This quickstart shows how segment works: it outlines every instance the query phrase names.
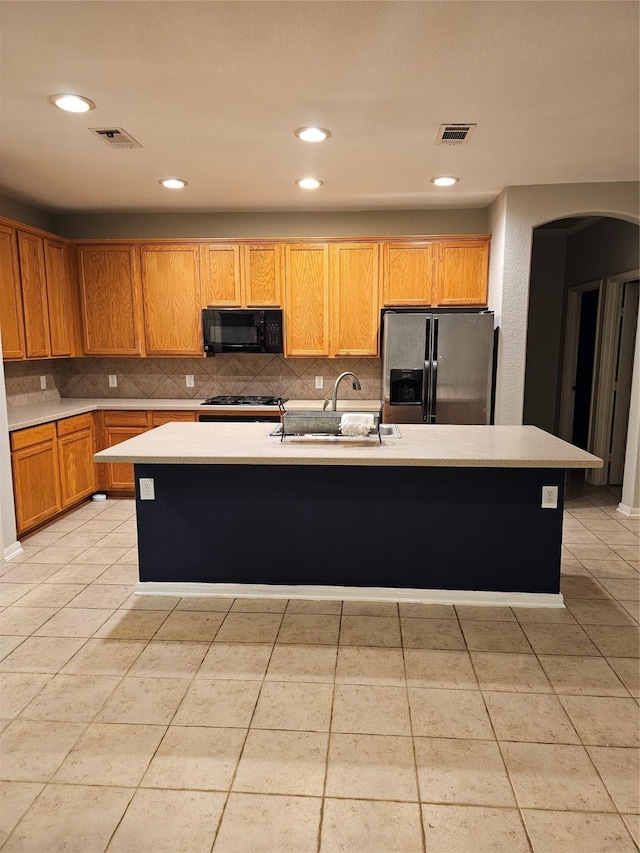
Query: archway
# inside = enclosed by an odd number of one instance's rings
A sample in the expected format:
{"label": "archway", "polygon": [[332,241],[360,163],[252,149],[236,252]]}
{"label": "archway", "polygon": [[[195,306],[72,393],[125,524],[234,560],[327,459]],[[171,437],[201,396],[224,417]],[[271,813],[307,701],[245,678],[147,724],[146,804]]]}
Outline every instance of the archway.
{"label": "archway", "polygon": [[601,484],[621,485],[627,439],[634,352],[638,321],[638,284],[639,226],[628,221],[608,216],[575,216],[552,220],[533,229],[529,294],[523,422],[537,425],[595,453],[605,459],[605,466],[592,481]]}

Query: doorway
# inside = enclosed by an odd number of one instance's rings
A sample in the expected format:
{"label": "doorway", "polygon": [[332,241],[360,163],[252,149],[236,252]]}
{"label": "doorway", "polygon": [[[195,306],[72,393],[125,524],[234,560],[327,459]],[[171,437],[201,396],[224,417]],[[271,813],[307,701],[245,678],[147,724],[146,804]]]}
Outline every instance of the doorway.
{"label": "doorway", "polygon": [[560,417],[560,437],[604,459],[604,468],[588,470],[585,478],[595,485],[622,485],[631,396],[632,373],[639,304],[639,280],[636,272],[571,288],[568,294],[563,378]]}
{"label": "doorway", "polygon": [[584,291],[580,294],[578,340],[575,375],[575,381],[573,388],[572,435],[571,443],[586,450],[589,442],[589,430],[594,372],[600,296],[600,287]]}

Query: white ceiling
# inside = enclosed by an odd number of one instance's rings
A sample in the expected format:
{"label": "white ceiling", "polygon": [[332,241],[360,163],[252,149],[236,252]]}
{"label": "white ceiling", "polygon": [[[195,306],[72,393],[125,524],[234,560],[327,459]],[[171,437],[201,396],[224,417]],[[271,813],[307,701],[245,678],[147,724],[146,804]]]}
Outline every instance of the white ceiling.
{"label": "white ceiling", "polygon": [[[54,212],[374,210],[486,206],[508,185],[638,180],[639,39],[637,2],[554,2],[489,2],[315,1],[146,2],[111,0],[1,1],[0,6],[0,193]],[[66,114],[47,103],[48,95],[69,90],[95,100],[98,109],[83,115]],[[466,146],[436,146],[438,126],[446,122],[475,122],[478,126]],[[114,151],[88,131],[89,127],[124,127],[144,148]],[[297,127],[314,124],[331,129],[332,137],[320,146],[303,143],[292,135]],[[434,188],[428,178],[439,174],[459,175],[461,182],[449,190]],[[309,174],[324,180],[324,186],[313,192],[300,190],[293,181]],[[179,193],[161,188],[159,178],[176,175],[190,184]]]}

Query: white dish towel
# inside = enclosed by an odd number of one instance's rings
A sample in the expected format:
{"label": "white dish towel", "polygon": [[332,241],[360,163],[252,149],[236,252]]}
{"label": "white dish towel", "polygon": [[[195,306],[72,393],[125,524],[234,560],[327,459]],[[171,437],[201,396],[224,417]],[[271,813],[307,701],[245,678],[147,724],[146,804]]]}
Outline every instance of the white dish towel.
{"label": "white dish towel", "polygon": [[375,416],[371,413],[346,413],[342,415],[339,428],[342,435],[349,436],[368,436],[375,428]]}

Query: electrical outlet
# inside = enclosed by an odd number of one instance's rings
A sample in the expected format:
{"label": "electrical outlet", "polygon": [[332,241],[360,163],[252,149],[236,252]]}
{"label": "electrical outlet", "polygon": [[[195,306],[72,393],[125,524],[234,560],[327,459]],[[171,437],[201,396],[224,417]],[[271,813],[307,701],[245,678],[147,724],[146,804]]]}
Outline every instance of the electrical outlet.
{"label": "electrical outlet", "polygon": [[187,374],[185,377],[186,381],[186,387],[191,388],[195,387],[194,386],[194,375]]}
{"label": "electrical outlet", "polygon": [[46,379],[46,375],[41,375],[40,378],[40,389],[42,390],[46,390],[47,384]]}
{"label": "electrical outlet", "polygon": [[542,486],[542,492],[541,507],[545,509],[558,509],[558,486]]}
{"label": "electrical outlet", "polygon": [[118,384],[117,377],[117,375],[109,375],[108,378],[108,384],[110,388],[116,388]]}
{"label": "electrical outlet", "polygon": [[315,376],[315,389],[318,390],[322,390],[324,386],[324,381],[323,376]]}
{"label": "electrical outlet", "polygon": [[139,478],[139,488],[140,500],[155,500],[154,478]]}

